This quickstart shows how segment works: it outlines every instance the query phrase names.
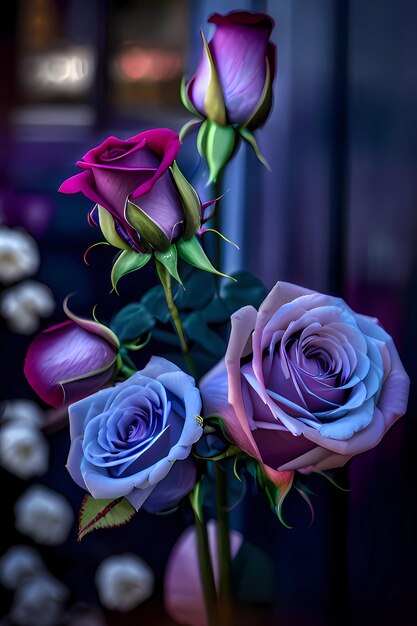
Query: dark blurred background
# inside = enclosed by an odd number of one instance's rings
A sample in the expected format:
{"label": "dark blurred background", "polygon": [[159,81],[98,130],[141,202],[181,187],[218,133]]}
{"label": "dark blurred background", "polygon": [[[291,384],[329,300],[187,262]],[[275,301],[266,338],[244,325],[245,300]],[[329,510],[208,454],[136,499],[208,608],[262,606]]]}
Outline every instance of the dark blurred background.
{"label": "dark blurred background", "polygon": [[[178,131],[189,116],[181,106],[178,93],[181,76],[197,67],[201,48],[200,31],[210,13],[242,8],[269,12],[277,23],[272,37],[278,46],[278,74],[275,85],[275,107],[265,127],[257,132],[260,148],[272,167],[272,174],[263,169],[252,153],[243,146],[226,174],[222,216],[223,233],[241,246],[240,254],[230,246],[224,254],[224,270],[250,269],[270,287],[278,278],[342,296],[358,311],[378,317],[395,340],[412,381],[409,411],[377,448],[351,461],[348,471],[349,494],[334,495],[334,488],[319,476],[312,479],[316,520],[310,528],[307,509],[291,496],[286,509],[293,531],[280,527],[261,496],[253,496],[235,519],[247,538],[267,551],[274,560],[277,578],[273,609],[258,608],[247,623],[290,625],[352,624],[369,625],[414,624],[416,618],[417,548],[416,543],[415,438],[417,326],[417,36],[417,3],[413,0],[271,0],[267,1],[137,0],[18,0],[2,5],[0,56],[1,77],[0,214],[4,225],[24,228],[37,238],[42,263],[36,279],[50,287],[58,304],[54,315],[41,323],[46,327],[63,319],[60,303],[68,293],[75,293],[74,308],[87,315],[97,302],[99,315],[104,320],[155,282],[151,272],[142,272],[139,284],[127,279],[119,297],[110,294],[109,274],[113,255],[104,246],[91,253],[89,268],[82,261],[83,252],[101,236],[85,222],[90,203],[83,197],[59,195],[57,189],[63,180],[76,172],[75,161],[110,134],[126,139],[149,127],[166,126]],[[138,552],[157,573],[156,595],[130,614],[105,613],[108,624],[173,624],[161,607],[163,569],[171,547],[190,519],[182,510],[166,518],[140,513],[129,528],[96,533],[77,545],[74,530],[65,545],[40,550],[52,573],[69,587],[72,601],[99,606],[93,579],[98,563],[109,554],[130,551]],[[22,375],[22,364],[31,337],[12,333],[2,321],[2,391],[5,399],[35,398]],[[48,473],[38,481],[64,494],[77,512],[82,495],[64,469],[69,440],[66,429],[49,433],[51,456]],[[14,529],[13,503],[29,484],[3,471],[1,554],[12,544],[31,542]],[[182,167],[204,195],[204,165],[199,162],[190,138],[182,151]],[[12,595],[3,591],[3,615],[7,614]]]}

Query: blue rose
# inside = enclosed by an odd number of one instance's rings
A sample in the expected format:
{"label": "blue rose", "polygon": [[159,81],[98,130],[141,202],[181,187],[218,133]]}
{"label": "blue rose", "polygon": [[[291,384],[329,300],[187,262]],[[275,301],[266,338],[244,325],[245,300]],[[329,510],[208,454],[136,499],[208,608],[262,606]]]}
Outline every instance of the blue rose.
{"label": "blue rose", "polygon": [[71,446],[67,464],[68,470],[75,482],[97,499],[126,497],[137,510],[143,505],[146,510],[153,512],[174,507],[193,488],[196,478],[196,467],[189,457],[192,445],[202,436],[202,428],[198,419],[201,409],[200,394],[193,379],[169,361],[159,357],[153,357],[145,368],[114,387],[102,390],[70,406],[69,411]]}

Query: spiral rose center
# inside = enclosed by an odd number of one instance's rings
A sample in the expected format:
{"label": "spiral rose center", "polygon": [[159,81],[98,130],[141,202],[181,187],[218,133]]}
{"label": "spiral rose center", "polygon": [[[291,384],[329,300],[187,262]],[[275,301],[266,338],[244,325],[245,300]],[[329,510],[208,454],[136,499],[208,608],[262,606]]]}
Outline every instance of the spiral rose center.
{"label": "spiral rose center", "polygon": [[298,371],[302,375],[306,375],[313,378],[326,379],[328,385],[337,386],[337,379],[340,372],[340,360],[335,350],[331,353],[330,349],[335,347],[328,344],[322,336],[314,335],[305,338],[300,335],[288,339],[284,346],[284,354],[290,368]]}
{"label": "spiral rose center", "polygon": [[145,438],[147,434],[149,427],[149,417],[145,413],[141,413],[143,414],[134,417],[129,425],[127,429],[127,442],[139,441]]}
{"label": "spiral rose center", "polygon": [[300,418],[300,409],[315,415],[322,414],[345,404],[349,396],[349,390],[344,387],[345,381],[350,376],[350,370],[340,334],[337,329],[325,327],[316,322],[303,329],[288,336],[276,333],[264,353],[263,360],[263,368],[267,389],[273,394],[278,394],[286,405],[286,411]]}
{"label": "spiral rose center", "polygon": [[116,158],[124,154],[126,150],[122,148],[108,148],[102,153],[101,158],[103,160],[111,160]]}

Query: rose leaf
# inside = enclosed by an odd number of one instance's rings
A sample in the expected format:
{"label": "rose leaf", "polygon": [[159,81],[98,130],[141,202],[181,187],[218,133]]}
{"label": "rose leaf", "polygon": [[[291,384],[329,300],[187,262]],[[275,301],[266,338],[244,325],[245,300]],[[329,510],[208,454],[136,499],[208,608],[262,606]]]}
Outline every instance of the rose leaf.
{"label": "rose leaf", "polygon": [[111,323],[111,328],[118,337],[121,343],[126,344],[134,343],[138,338],[142,338],[145,334],[152,330],[155,324],[155,318],[142,303],[129,303],[116,314]]}
{"label": "rose leaf", "polygon": [[96,529],[117,527],[126,524],[135,515],[136,511],[126,498],[122,497],[115,499],[94,499],[91,495],[87,494],[84,498],[81,507],[79,517],[79,523],[78,542],[91,531]]}

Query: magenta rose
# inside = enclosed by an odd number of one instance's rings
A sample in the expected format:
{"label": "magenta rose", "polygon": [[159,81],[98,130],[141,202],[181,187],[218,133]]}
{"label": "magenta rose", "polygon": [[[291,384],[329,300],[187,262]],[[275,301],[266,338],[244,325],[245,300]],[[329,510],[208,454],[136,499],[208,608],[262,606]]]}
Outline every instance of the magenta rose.
{"label": "magenta rose", "polygon": [[56,408],[79,400],[112,383],[114,377],[119,346],[118,338],[110,329],[96,322],[78,317],[69,312],[65,305],[66,314],[72,319],[44,330],[36,336],[30,345],[25,359],[24,372],[29,383],[41,399]]}
{"label": "magenta rose", "polygon": [[127,140],[109,137],[103,143],[89,151],[77,164],[82,172],[66,180],[58,191],[69,194],[80,192],[98,205],[98,217],[101,229],[107,240],[116,247],[143,252],[149,249],[165,250],[182,236],[190,237],[198,230],[200,214],[195,201],[195,191],[191,202],[182,192],[184,180],[175,162],[180,146],[178,134],[168,129],[160,128],[145,131]]}
{"label": "magenta rose", "polygon": [[409,381],[391,337],[385,332],[375,319],[353,312],[343,300],[280,281],[272,290],[257,312],[251,305],[238,310],[232,317],[232,330],[225,360],[217,365],[201,383],[205,414],[217,414],[222,417],[230,439],[247,453],[260,461],[269,477],[278,484],[290,480],[294,469],[304,472],[329,469],[344,465],[351,457],[376,446],[385,433],[406,410],[409,390]]}
{"label": "magenta rose", "polygon": [[[214,68],[219,80],[227,118],[223,123],[243,125],[253,128],[260,126],[268,116],[272,103],[271,88],[276,69],[276,48],[269,40],[274,23],[267,14],[242,11],[234,11],[225,15],[213,14],[207,22],[215,24],[215,32],[208,46]],[[207,109],[207,93],[210,101],[210,83],[212,72],[207,52],[203,51],[199,67],[186,86],[186,94],[190,102],[201,115],[210,118],[211,111]],[[216,115],[213,121],[221,123]],[[252,124],[247,123],[252,119]]]}

